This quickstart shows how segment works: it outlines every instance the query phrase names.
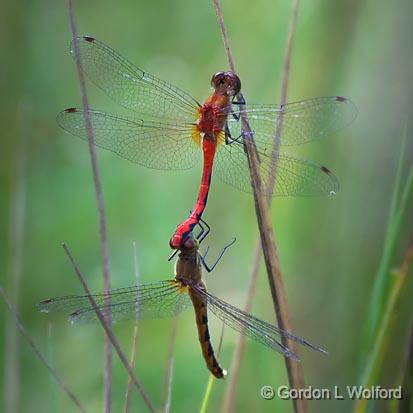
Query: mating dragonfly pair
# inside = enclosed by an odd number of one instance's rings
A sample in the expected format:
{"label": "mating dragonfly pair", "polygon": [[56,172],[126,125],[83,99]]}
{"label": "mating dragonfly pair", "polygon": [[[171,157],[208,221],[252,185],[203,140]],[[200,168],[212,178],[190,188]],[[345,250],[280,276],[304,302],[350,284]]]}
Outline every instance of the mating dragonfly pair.
{"label": "mating dragonfly pair", "polygon": [[[327,136],[349,124],[355,118],[356,110],[351,101],[339,96],[317,98],[284,105],[245,105],[242,99],[237,100],[241,87],[240,79],[232,72],[218,72],[212,78],[213,92],[202,105],[190,95],[176,87],[141,70],[108,46],[89,36],[75,38],[71,48],[79,51],[81,68],[95,84],[121,105],[139,114],[139,118],[130,118],[95,110],[69,108],[58,114],[57,121],[61,127],[76,136],[87,140],[87,123],[93,130],[95,145],[112,151],[133,162],[155,169],[186,169],[196,165],[202,148],[203,166],[201,182],[196,203],[189,217],[178,225],[170,241],[170,246],[179,253],[174,280],[118,290],[96,297],[102,307],[107,296],[111,297],[111,309],[114,319],[157,315],[174,314],[185,306],[189,297],[194,307],[202,350],[208,367],[217,378],[224,375],[215,359],[210,345],[206,311],[207,307],[231,327],[290,357],[297,357],[275,339],[275,335],[283,335],[314,349],[323,351],[311,344],[239,310],[207,292],[201,278],[201,264],[206,264],[198,249],[199,240],[193,235],[194,228],[201,223],[208,196],[213,170],[225,182],[243,191],[251,192],[248,162],[244,148],[244,140],[253,138],[260,164],[260,172],[269,195],[289,196],[332,195],[338,191],[338,181],[331,171],[323,165],[300,159],[277,150],[279,146],[297,145]],[[93,310],[88,307],[87,297],[66,297],[43,301],[40,308],[48,311],[61,310],[72,312],[71,320],[94,318]],[[243,133],[240,120],[242,115],[246,115],[252,132],[248,136]]]}

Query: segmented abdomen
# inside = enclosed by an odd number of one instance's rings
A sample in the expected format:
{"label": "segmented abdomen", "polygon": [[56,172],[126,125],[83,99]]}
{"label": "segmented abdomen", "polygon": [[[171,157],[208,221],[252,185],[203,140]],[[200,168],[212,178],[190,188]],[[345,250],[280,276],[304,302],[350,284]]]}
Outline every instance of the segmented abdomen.
{"label": "segmented abdomen", "polygon": [[216,378],[223,378],[225,374],[223,369],[220,366],[216,358],[215,357],[213,348],[210,339],[209,331],[208,326],[207,307],[207,303],[189,287],[189,295],[194,307],[198,332],[199,339],[201,346],[202,351],[207,367]]}

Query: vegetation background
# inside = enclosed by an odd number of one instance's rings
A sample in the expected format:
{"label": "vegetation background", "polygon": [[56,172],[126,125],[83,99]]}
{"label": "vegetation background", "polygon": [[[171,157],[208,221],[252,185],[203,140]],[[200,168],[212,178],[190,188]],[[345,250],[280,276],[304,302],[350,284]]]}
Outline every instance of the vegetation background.
{"label": "vegetation background", "polygon": [[[389,210],[405,122],[409,136],[404,152],[409,165],[412,161],[411,125],[412,89],[412,2],[408,0],[383,1],[318,0],[301,2],[292,56],[288,102],[317,96],[342,95],[354,100],[360,112],[355,122],[336,136],[298,148],[293,152],[325,164],[340,178],[341,192],[334,198],[275,199],[272,212],[293,322],[297,334],[329,349],[329,357],[300,350],[307,385],[326,388],[357,384],[361,334],[374,278],[382,255]],[[35,303],[48,297],[82,292],[59,242],[69,243],[93,291],[102,288],[96,212],[87,144],[64,133],[55,122],[56,113],[65,107],[80,106],[79,88],[74,63],[68,52],[70,37],[65,1],[5,1],[0,4],[1,83],[0,112],[2,126],[0,160],[0,281],[10,292],[17,284],[19,313],[30,333],[89,411],[101,411],[103,344],[101,326],[70,326],[64,318],[37,313]],[[202,100],[209,92],[210,75],[228,67],[211,2],[177,1],[92,0],[74,3],[79,33],[92,35],[108,44],[143,69],[178,86]],[[194,203],[201,167],[187,172],[164,172],[137,167],[108,152],[98,150],[105,202],[113,289],[135,283],[133,245],[136,240],[141,281],[153,281],[173,277],[173,265],[167,261],[169,236]],[[225,0],[221,4],[247,102],[277,102],[291,3],[285,0]],[[211,226],[211,256],[235,235],[238,240],[212,274],[206,276],[210,291],[234,305],[243,306],[257,230],[252,197],[229,188],[214,178],[205,218]],[[193,314],[189,311],[180,317],[175,345],[171,412],[198,411],[209,375],[200,354]],[[290,401],[265,401],[258,395],[262,385],[287,385],[283,358],[248,340],[236,397],[236,411],[291,411]],[[74,412],[73,406],[24,342],[18,336],[18,398],[21,412]],[[137,349],[137,373],[155,404],[160,402],[171,321],[165,319],[140,322]],[[406,346],[412,306],[405,298],[390,339],[391,346],[382,366],[381,385],[395,384]],[[263,265],[252,312],[271,322],[275,321]],[[121,412],[126,382],[125,370],[114,355],[114,412]],[[404,220],[392,264],[399,266],[412,231],[412,213]],[[349,412],[352,401],[310,401],[311,412]],[[92,84],[88,86],[91,107],[125,113]],[[0,305],[0,372],[5,372],[6,340],[10,330],[4,305]],[[24,217],[19,279],[15,280],[16,222],[16,204]],[[237,335],[226,329],[220,359],[228,369]],[[122,323],[113,328],[126,352],[130,349],[133,323]],[[226,385],[224,380],[214,384],[208,411],[218,411]],[[21,182],[23,191],[16,194],[16,165],[22,153],[26,160]],[[212,318],[211,333],[216,347],[221,327]],[[132,411],[143,411],[144,405],[133,390]],[[1,378],[3,390],[11,379],[6,373]],[[411,280],[406,285],[406,298],[413,292]],[[376,405],[377,411],[389,411],[384,403]],[[11,201],[21,194],[20,203]]]}

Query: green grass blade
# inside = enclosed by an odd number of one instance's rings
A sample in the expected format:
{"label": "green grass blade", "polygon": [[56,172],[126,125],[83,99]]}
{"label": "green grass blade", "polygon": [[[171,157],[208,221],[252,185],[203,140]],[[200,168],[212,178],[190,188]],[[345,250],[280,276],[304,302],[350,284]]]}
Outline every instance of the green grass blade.
{"label": "green grass blade", "polygon": [[412,184],[413,174],[411,170],[401,198],[400,196],[401,184],[403,172],[403,162],[407,136],[407,126],[405,125],[401,147],[401,151],[395,179],[394,188],[390,206],[389,217],[382,257],[377,271],[368,309],[366,322],[363,335],[361,346],[359,367],[360,371],[364,369],[369,347],[371,348],[379,323],[383,313],[389,286],[389,280],[388,275],[390,271],[391,261],[396,245],[402,222],[406,209],[407,203],[412,191]]}
{"label": "green grass blade", "polygon": [[200,413],[206,413],[212,389],[212,388],[214,381],[214,376],[211,374],[210,373],[204,396],[200,409]]}
{"label": "green grass blade", "polygon": [[[201,406],[200,411],[200,413],[206,413],[210,398],[212,390],[213,383],[215,382],[215,377],[211,374],[210,373],[208,380],[204,395]],[[225,325],[223,324],[222,326],[219,343],[218,347],[217,356],[219,356],[221,352],[222,345]]]}
{"label": "green grass blade", "polygon": [[[402,263],[400,270],[395,273],[391,279],[391,285],[390,290],[377,336],[374,342],[373,351],[371,352],[362,375],[360,385],[367,388],[378,383],[386,352],[387,351],[392,327],[398,315],[400,300],[403,294],[404,288],[411,264],[413,260],[413,241],[408,248]],[[353,413],[365,413],[368,402],[368,399],[360,399],[355,402]],[[410,173],[413,177],[413,166]]]}

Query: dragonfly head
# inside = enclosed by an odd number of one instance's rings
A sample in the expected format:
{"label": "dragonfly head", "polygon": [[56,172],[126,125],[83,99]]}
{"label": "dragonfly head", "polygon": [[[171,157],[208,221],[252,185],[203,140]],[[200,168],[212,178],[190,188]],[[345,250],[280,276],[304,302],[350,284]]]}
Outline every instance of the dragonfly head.
{"label": "dragonfly head", "polygon": [[182,243],[180,247],[181,252],[191,252],[198,249],[199,248],[199,244],[197,239],[194,237],[192,233],[182,242]]}
{"label": "dragonfly head", "polygon": [[218,94],[229,96],[235,96],[240,92],[241,88],[241,82],[238,76],[234,73],[230,71],[224,72],[218,72],[214,74],[211,80],[211,85]]}

